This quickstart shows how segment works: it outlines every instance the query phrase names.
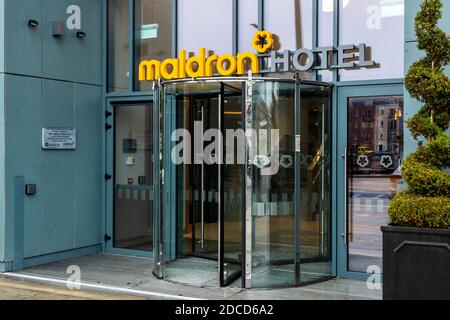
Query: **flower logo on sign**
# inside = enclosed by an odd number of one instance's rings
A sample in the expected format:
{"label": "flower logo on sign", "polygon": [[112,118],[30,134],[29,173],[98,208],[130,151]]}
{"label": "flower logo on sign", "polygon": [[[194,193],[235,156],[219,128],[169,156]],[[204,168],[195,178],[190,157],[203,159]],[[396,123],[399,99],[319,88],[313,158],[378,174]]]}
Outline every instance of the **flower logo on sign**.
{"label": "flower logo on sign", "polygon": [[385,155],[381,157],[380,163],[383,167],[387,169],[391,167],[393,165],[393,161],[391,156],[389,155]]}
{"label": "flower logo on sign", "polygon": [[293,163],[294,165],[293,158],[293,157],[289,155],[284,155],[280,157],[280,163],[282,167],[287,169],[288,168],[292,167]]}
{"label": "flower logo on sign", "polygon": [[259,31],[255,33],[252,43],[253,48],[259,53],[261,54],[266,53],[272,48],[274,44],[274,40],[272,35],[270,32],[266,31]]}
{"label": "flower logo on sign", "polygon": [[254,164],[255,166],[261,169],[269,166],[270,164],[270,160],[268,156],[262,155],[257,155],[256,157],[255,155]]}
{"label": "flower logo on sign", "polygon": [[357,160],[357,164],[362,168],[364,168],[368,166],[370,162],[367,156],[368,155],[359,155]]}

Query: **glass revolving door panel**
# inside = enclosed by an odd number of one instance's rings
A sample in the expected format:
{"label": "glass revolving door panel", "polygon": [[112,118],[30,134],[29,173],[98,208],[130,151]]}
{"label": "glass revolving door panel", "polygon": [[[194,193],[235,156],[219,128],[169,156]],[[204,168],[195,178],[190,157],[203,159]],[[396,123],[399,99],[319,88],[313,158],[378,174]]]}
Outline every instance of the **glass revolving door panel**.
{"label": "glass revolving door panel", "polygon": [[264,78],[212,78],[199,80],[173,81],[162,84],[160,121],[161,169],[162,212],[158,221],[161,243],[158,271],[163,270],[163,277],[170,280],[199,286],[274,287],[286,287],[300,285],[331,277],[330,206],[330,106],[331,87],[322,84]]}
{"label": "glass revolving door panel", "polygon": [[227,285],[240,277],[242,252],[241,235],[242,206],[238,204],[242,193],[241,172],[242,164],[226,161],[223,150],[227,149],[227,143],[223,137],[224,133],[228,131],[234,132],[242,127],[242,91],[243,81],[231,81],[227,82],[212,80],[210,81],[197,81],[175,82],[165,84],[165,117],[170,117],[170,128],[166,127],[164,135],[170,140],[165,151],[165,189],[172,194],[173,201],[167,204],[164,216],[166,227],[173,234],[166,237],[166,249],[165,278],[176,281],[198,285]]}

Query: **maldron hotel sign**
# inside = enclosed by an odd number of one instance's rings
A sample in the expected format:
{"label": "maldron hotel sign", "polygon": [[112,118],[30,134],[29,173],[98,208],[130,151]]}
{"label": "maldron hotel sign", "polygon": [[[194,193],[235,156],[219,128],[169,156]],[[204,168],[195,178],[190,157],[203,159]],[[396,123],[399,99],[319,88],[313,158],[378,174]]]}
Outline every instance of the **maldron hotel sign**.
{"label": "maldron hotel sign", "polygon": [[[257,31],[251,44],[258,54],[250,52],[239,53],[235,56],[228,54],[218,55],[211,53],[207,56],[207,48],[199,48],[198,55],[188,57],[186,50],[180,50],[178,58],[171,58],[163,61],[155,60],[142,60],[139,65],[139,81],[152,81],[160,79],[171,80],[176,79],[210,77],[217,75],[223,76],[244,75],[250,70],[253,74],[272,72],[302,72],[311,70],[340,69],[377,67],[376,63],[368,58],[368,48],[366,44],[350,45],[342,45],[337,48],[331,47],[321,47],[314,49],[308,49],[302,48],[295,51],[274,51],[274,37],[269,31]],[[264,71],[261,67],[261,62],[263,58],[268,59],[269,68]]]}

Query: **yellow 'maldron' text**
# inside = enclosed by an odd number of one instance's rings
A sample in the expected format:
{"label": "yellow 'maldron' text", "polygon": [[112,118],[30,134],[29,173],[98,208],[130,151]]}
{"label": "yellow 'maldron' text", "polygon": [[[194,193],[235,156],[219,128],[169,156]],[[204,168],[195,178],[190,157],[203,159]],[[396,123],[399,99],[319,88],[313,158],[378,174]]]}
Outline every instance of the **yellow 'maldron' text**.
{"label": "yellow 'maldron' text", "polygon": [[199,55],[187,59],[187,54],[186,50],[181,50],[178,58],[167,59],[163,61],[153,60],[143,60],[139,66],[139,81],[150,81],[162,78],[167,80],[187,78],[211,77],[216,70],[221,76],[244,75],[249,68],[254,74],[259,73],[259,61],[257,55],[250,52],[240,53],[235,57],[229,54],[220,55],[220,56],[214,54],[206,57],[206,48],[200,48]]}

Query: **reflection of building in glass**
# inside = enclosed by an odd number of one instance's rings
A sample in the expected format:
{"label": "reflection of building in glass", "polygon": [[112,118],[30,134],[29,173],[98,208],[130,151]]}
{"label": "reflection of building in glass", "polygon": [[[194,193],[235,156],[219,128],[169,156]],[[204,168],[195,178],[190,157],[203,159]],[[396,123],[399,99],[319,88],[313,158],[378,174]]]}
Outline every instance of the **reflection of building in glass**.
{"label": "reflection of building in glass", "polygon": [[[377,169],[390,169],[394,170],[398,167],[402,152],[401,147],[403,131],[402,112],[403,114],[403,101],[402,97],[396,96],[383,96],[385,97],[352,98],[349,102],[349,149],[353,157],[357,157],[366,156],[370,163],[363,168],[378,170]],[[362,170],[361,164],[360,166],[355,169]],[[392,165],[390,160],[388,159],[392,159]],[[356,165],[359,162],[355,161]],[[384,159],[386,161],[381,163]]]}

